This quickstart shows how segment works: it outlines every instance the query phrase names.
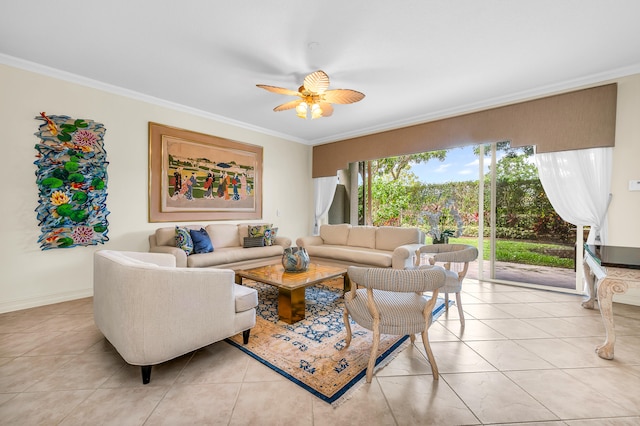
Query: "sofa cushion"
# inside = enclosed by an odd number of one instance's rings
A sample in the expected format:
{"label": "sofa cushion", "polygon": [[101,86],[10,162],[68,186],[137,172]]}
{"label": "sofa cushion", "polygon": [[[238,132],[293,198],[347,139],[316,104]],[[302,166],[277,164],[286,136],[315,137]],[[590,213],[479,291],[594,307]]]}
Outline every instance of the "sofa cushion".
{"label": "sofa cushion", "polygon": [[209,224],[206,228],[211,240],[213,246],[217,251],[219,248],[230,247],[240,247],[241,243],[238,237],[238,226],[235,224]]}
{"label": "sofa cushion", "polygon": [[377,228],[370,226],[353,226],[349,231],[347,243],[348,246],[359,247],[371,248],[375,248],[376,244],[376,232]]}
{"label": "sofa cushion", "polygon": [[155,232],[156,244],[160,246],[176,246],[176,232],[174,227],[164,227],[158,228]]}
{"label": "sofa cushion", "polygon": [[246,248],[228,247],[220,248],[216,247],[215,251],[210,253],[197,254],[193,254],[187,258],[187,267],[207,267],[230,264],[243,261],[267,258],[269,257],[282,256],[284,247],[277,245],[266,247]]}
{"label": "sofa cushion", "polygon": [[392,266],[392,252],[363,248],[356,249],[352,247],[348,246],[320,245],[322,246],[309,246],[305,248],[313,262],[313,257],[320,257],[326,259],[333,259],[354,264],[365,265],[369,265],[375,267],[382,267],[387,268]]}
{"label": "sofa cushion", "polygon": [[194,252],[194,243],[189,230],[185,228],[183,228],[176,226],[175,229],[175,239],[174,246],[182,249],[188,256]]}
{"label": "sofa cushion", "polygon": [[249,237],[248,230],[248,226],[250,225],[244,224],[239,224],[238,227],[239,244],[242,245],[244,240],[244,238],[248,238]]}
{"label": "sofa cushion", "polygon": [[350,224],[338,224],[336,225],[322,225],[320,228],[320,236],[323,240],[324,244],[337,245],[347,245],[348,237],[351,226]]}
{"label": "sofa cushion", "polygon": [[407,244],[416,244],[424,242],[424,237],[421,231],[417,228],[387,227],[378,227],[376,234],[376,249],[393,251],[397,247]]}
{"label": "sofa cushion", "polygon": [[203,227],[198,230],[190,230],[191,239],[193,240],[193,252],[197,254],[213,252],[214,248],[207,232]]}
{"label": "sofa cushion", "polygon": [[235,312],[243,312],[257,307],[258,303],[258,298],[257,291],[252,288],[236,284],[234,286]]}

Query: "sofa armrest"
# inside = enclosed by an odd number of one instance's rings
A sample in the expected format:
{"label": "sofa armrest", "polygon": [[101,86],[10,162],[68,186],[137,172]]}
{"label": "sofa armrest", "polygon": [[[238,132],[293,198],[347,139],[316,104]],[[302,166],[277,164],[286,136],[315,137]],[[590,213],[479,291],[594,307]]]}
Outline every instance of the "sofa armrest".
{"label": "sofa armrest", "polygon": [[416,262],[416,251],[424,244],[407,244],[395,248],[393,252],[392,259],[392,268],[397,269],[404,269],[408,267],[414,266]]}
{"label": "sofa armrest", "polygon": [[176,257],[167,253],[149,252],[140,252],[126,251],[122,251],[118,253],[139,261],[153,264],[158,266],[167,267],[176,267]]}
{"label": "sofa armrest", "polygon": [[324,240],[319,236],[304,236],[306,237],[301,237],[297,238],[296,243],[298,247],[301,247],[316,246],[324,244]]}
{"label": "sofa armrest", "polygon": [[431,254],[434,262],[451,262],[462,263],[475,261],[478,256],[478,251],[476,247],[470,245],[458,244],[434,244],[422,246],[420,249],[420,253]]}
{"label": "sofa armrest", "polygon": [[150,253],[165,253],[173,255],[175,258],[175,267],[187,267],[187,256],[185,252],[181,249],[176,247],[166,246],[154,246],[150,248]]}
{"label": "sofa armrest", "polygon": [[287,237],[279,236],[281,237],[276,236],[274,244],[277,245],[279,245],[285,248],[290,247],[291,245],[291,238]]}

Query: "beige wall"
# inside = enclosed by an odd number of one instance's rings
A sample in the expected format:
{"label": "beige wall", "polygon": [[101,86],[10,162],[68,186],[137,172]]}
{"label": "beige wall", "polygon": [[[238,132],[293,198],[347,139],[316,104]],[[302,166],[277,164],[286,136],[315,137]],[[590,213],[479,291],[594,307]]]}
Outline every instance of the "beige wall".
{"label": "beige wall", "polygon": [[640,247],[640,191],[633,192],[628,190],[628,184],[630,180],[640,180],[640,75],[620,79],[618,83],[619,88],[616,129],[616,145],[614,149],[613,159],[612,190],[613,196],[610,207],[608,220],[609,228],[609,243],[614,245]]}
{"label": "beige wall", "polygon": [[[155,122],[262,146],[264,150],[263,175],[263,220],[277,224],[281,233],[294,239],[311,232],[313,224],[313,204],[311,176],[311,147],[233,126],[200,116],[153,104],[0,64],[0,111],[2,159],[0,170],[2,189],[0,208],[0,234],[3,242],[0,246],[1,277],[0,284],[0,312],[4,312],[92,295],[92,255],[95,250],[104,248],[148,251],[147,235],[163,224],[149,223],[147,219],[148,179],[148,121]],[[37,205],[37,187],[35,183],[35,145],[38,140],[34,135],[41,122],[34,119],[42,110],[49,114],[91,119],[104,124],[109,176],[107,201],[110,241],[103,245],[41,251],[37,242],[40,233],[34,210]]]}
{"label": "beige wall", "polygon": [[[613,196],[608,215],[609,237],[608,244],[613,245],[635,247],[640,247],[640,191],[633,192],[628,190],[629,180],[640,180],[640,74],[618,79],[618,100],[616,130],[616,145],[614,149],[613,159],[612,190]],[[640,289],[631,289],[627,294],[614,296],[614,301],[640,305]]]}

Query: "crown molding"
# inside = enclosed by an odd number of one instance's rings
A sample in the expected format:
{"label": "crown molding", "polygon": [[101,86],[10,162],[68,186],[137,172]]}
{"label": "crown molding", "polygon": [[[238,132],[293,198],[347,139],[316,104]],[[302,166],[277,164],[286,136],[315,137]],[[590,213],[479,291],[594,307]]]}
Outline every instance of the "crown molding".
{"label": "crown molding", "polygon": [[291,136],[293,135],[284,134],[236,120],[201,110],[141,93],[61,70],[36,63],[8,55],[0,53],[0,64],[6,65],[16,68],[50,77],[124,97],[181,112],[216,121],[221,123],[298,143],[309,145],[309,141]]}
{"label": "crown molding", "polygon": [[185,113],[212,120],[225,124],[294,142],[310,146],[324,144],[387,131],[501,106],[557,94],[572,90],[576,90],[599,84],[606,84],[616,79],[640,73],[640,64],[636,64],[561,82],[535,88],[485,100],[391,122],[384,123],[356,131],[337,134],[329,137],[310,140],[303,139],[229,118],[120,87],[8,55],[0,53],[0,63],[17,68],[80,85]]}

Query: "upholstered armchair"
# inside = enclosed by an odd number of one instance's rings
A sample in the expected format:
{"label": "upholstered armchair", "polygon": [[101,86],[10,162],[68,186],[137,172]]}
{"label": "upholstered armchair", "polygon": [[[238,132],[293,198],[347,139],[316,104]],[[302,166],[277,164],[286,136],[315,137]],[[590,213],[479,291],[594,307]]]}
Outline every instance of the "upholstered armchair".
{"label": "upholstered armchair", "polygon": [[[348,275],[352,284],[351,289],[345,296],[344,322],[347,334],[346,339],[346,348],[351,343],[351,328],[349,322],[349,315],[357,323],[365,328],[373,331],[373,339],[371,352],[366,373],[367,384],[371,382],[375,366],[380,338],[380,334],[409,335],[412,343],[415,343],[415,333],[421,333],[423,345],[435,380],[439,379],[437,365],[430,346],[428,336],[428,329],[432,322],[432,315],[438,292],[445,282],[445,272],[443,268],[436,266],[426,269],[404,269],[370,268],[351,266],[348,270]],[[429,300],[423,293],[428,291],[433,293]]]}
{"label": "upholstered armchair", "polygon": [[98,328],[127,363],[141,367],[143,385],[149,383],[152,365],[159,364],[236,334],[243,332],[244,342],[248,342],[250,330],[256,323],[257,294],[255,290],[235,284],[233,270],[208,268],[175,268],[176,260],[173,255],[162,253],[122,252],[102,249],[94,254],[94,319]]}
{"label": "upholstered armchair", "polygon": [[420,247],[416,252],[416,264],[419,265],[424,259],[424,255],[427,255],[427,260],[430,265],[442,264],[446,270],[447,277],[445,284],[441,289],[444,295],[446,310],[449,308],[448,298],[448,293],[455,293],[456,300],[461,326],[464,327],[465,323],[464,314],[461,302],[461,291],[463,279],[465,278],[470,263],[476,260],[478,256],[478,249],[472,246],[461,244],[431,244]]}

